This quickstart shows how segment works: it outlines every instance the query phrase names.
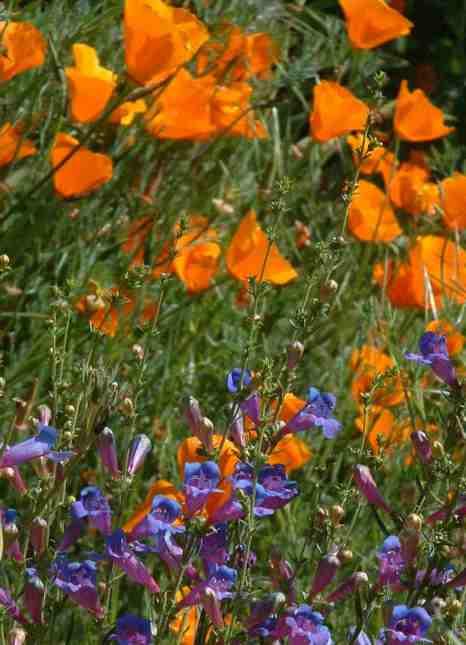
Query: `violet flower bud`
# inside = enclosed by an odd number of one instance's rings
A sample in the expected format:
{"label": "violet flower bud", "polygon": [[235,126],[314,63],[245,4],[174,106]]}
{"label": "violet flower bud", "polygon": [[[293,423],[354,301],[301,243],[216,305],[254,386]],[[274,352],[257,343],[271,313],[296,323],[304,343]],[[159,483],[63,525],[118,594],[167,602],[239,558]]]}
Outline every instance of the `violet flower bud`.
{"label": "violet flower bud", "polygon": [[392,509],[387,504],[379,490],[368,467],[364,465],[359,464],[354,467],[353,478],[359,490],[369,503],[385,511],[390,514],[392,513]]}
{"label": "violet flower bud", "polygon": [[417,456],[422,463],[426,465],[432,461],[433,456],[432,447],[429,439],[425,433],[421,431],[416,431],[411,434],[411,440],[415,449]]}
{"label": "violet flower bud", "polygon": [[27,626],[28,622],[21,612],[19,608],[14,600],[8,590],[0,587],[0,605],[4,607],[8,615],[15,620],[21,624]]}
{"label": "violet flower bud", "polygon": [[127,476],[133,476],[137,471],[142,466],[147,455],[151,449],[151,441],[145,434],[141,434],[134,437],[129,449],[127,463]]}
{"label": "violet flower bud", "polygon": [[298,364],[302,358],[304,353],[304,346],[300,341],[295,341],[288,346],[287,355],[287,366],[290,371],[294,369]]}
{"label": "violet flower bud", "polygon": [[[229,437],[237,447],[242,448],[246,447],[246,440],[244,428],[244,421],[243,416],[241,410],[236,409],[236,413],[235,413],[230,426],[229,431]],[[230,407],[233,414],[236,407],[233,403]]]}
{"label": "violet flower bud", "polygon": [[327,597],[326,601],[330,603],[338,602],[342,600],[351,594],[355,592],[357,588],[363,584],[367,584],[368,580],[368,575],[364,572],[355,572],[348,578],[332,593]]}
{"label": "violet flower bud", "polygon": [[26,608],[32,618],[34,623],[39,624],[43,624],[43,619],[42,614],[45,588],[43,583],[39,577],[35,568],[26,568],[26,574],[27,580],[24,589],[24,599]]}
{"label": "violet flower bud", "polygon": [[25,495],[28,489],[23,479],[17,466],[12,467],[0,468],[0,477],[6,477],[20,495]]}
{"label": "violet flower bud", "polygon": [[52,414],[51,410],[48,405],[43,404],[39,406],[39,418],[40,424],[44,425],[45,426],[49,426],[50,423],[52,418]]}
{"label": "violet flower bud", "polygon": [[32,520],[30,534],[30,541],[35,553],[38,557],[43,554],[46,549],[47,545],[47,524],[46,520],[40,517],[37,517]]}
{"label": "violet flower bud", "polygon": [[99,436],[98,447],[100,458],[104,469],[108,471],[112,478],[117,479],[120,475],[115,438],[111,428],[105,427]]}
{"label": "violet flower bud", "polygon": [[191,396],[188,396],[184,408],[184,415],[187,421],[190,428],[192,434],[200,439],[199,432],[203,416],[198,400]]}
{"label": "violet flower bud", "polygon": [[312,585],[309,597],[310,602],[315,596],[326,588],[332,581],[340,565],[340,561],[335,554],[329,554],[320,560]]}

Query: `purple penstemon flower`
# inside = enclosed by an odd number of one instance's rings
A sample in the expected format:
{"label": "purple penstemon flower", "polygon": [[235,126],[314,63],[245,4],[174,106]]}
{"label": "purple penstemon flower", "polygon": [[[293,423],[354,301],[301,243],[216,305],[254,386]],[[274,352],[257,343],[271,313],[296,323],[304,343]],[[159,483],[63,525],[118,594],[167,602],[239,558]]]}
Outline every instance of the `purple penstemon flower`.
{"label": "purple penstemon flower", "polygon": [[130,613],[126,613],[118,618],[115,628],[107,640],[116,641],[118,645],[150,645],[152,642],[152,630],[150,620],[142,618]]}
{"label": "purple penstemon flower", "polygon": [[70,512],[72,520],[65,531],[62,541],[59,546],[59,551],[64,551],[71,547],[81,536],[85,529],[87,520],[90,527],[95,529],[105,536],[111,534],[111,510],[107,499],[98,487],[92,486],[88,486],[81,490],[79,500],[71,504]]}
{"label": "purple penstemon flower", "polygon": [[305,604],[289,608],[285,614],[279,618],[273,636],[280,639],[287,637],[289,645],[333,645],[333,641],[329,630],[324,624],[324,617],[318,612],[313,611],[309,605]]}
{"label": "purple penstemon flower", "polygon": [[120,476],[120,472],[118,462],[115,437],[111,429],[107,427],[105,427],[99,436],[98,443],[98,448],[101,462],[105,470],[107,470],[113,479],[118,479]]}
{"label": "purple penstemon flower", "polygon": [[233,593],[230,591],[236,582],[237,576],[237,571],[224,565],[214,565],[211,570],[207,579],[196,585],[177,605],[178,609],[198,605],[202,605],[213,624],[217,627],[223,627],[223,618],[221,612],[220,605],[222,601],[233,597]]}
{"label": "purple penstemon flower", "polygon": [[228,373],[226,381],[227,388],[230,393],[234,394],[239,392],[241,387],[248,387],[252,382],[252,376],[251,372],[247,369],[243,370],[240,368],[234,368]]}
{"label": "purple penstemon flower", "polygon": [[387,503],[380,492],[373,477],[369,468],[364,465],[358,464],[354,466],[353,473],[353,478],[359,490],[369,503],[391,514],[392,510]]}
{"label": "purple penstemon flower", "polygon": [[201,463],[186,463],[184,473],[184,485],[183,489],[185,494],[188,511],[190,515],[193,515],[202,509],[209,497],[211,493],[220,491],[217,487],[220,481],[220,470],[217,464],[212,461],[208,461]]}
{"label": "purple penstemon flower", "polygon": [[401,543],[397,536],[391,535],[386,538],[377,552],[377,558],[379,561],[379,585],[388,585],[395,590],[401,590],[402,586],[400,580],[400,576],[406,565],[405,560],[403,556]]}
{"label": "purple penstemon flower", "polygon": [[271,597],[261,601],[256,602],[252,605],[251,612],[246,621],[246,626],[249,636],[263,639],[271,637],[277,625],[277,617],[276,613],[277,603],[275,602],[275,598]]}
{"label": "purple penstemon flower", "polygon": [[254,511],[257,516],[269,515],[273,514],[277,510],[283,507],[295,497],[299,494],[296,482],[288,480],[285,469],[285,467],[281,464],[263,466],[259,472],[256,487],[256,499]]}
{"label": "purple penstemon flower", "polygon": [[106,551],[107,557],[133,581],[146,587],[150,592],[155,593],[159,592],[160,588],[144,564],[136,556],[132,548],[128,543],[125,533],[120,529],[118,529],[106,538]]}
{"label": "purple penstemon flower", "polygon": [[127,475],[131,477],[140,469],[144,462],[146,457],[150,451],[152,446],[150,439],[144,434],[140,434],[135,436],[129,448],[127,460]]}
{"label": "purple penstemon flower", "polygon": [[103,617],[104,612],[100,604],[96,586],[96,565],[95,561],[89,559],[82,562],[76,561],[69,561],[68,557],[64,554],[59,554],[52,564],[52,582],[72,599],[77,604],[84,608],[99,618]]}
{"label": "purple penstemon flower", "polygon": [[341,423],[332,416],[336,405],[336,398],[333,394],[321,392],[316,388],[310,387],[308,391],[308,396],[306,405],[293,417],[288,422],[282,429],[279,434],[280,439],[286,434],[295,433],[307,430],[314,427],[321,427],[325,439],[333,439],[341,431]]}
{"label": "purple penstemon flower", "polygon": [[5,545],[5,552],[8,557],[18,562],[22,562],[24,558],[18,539],[17,539],[19,532],[16,520],[18,516],[16,509],[9,508],[11,509],[0,509],[0,530],[3,530],[3,537]]}
{"label": "purple penstemon flower", "polygon": [[393,609],[388,627],[382,630],[376,645],[405,645],[420,642],[429,642],[424,637],[427,633],[432,622],[432,618],[424,608],[419,607],[409,608],[405,605],[397,605]]}
{"label": "purple penstemon flower", "polygon": [[444,336],[431,332],[425,332],[421,337],[419,343],[420,354],[414,353],[405,353],[405,359],[424,365],[430,366],[435,375],[451,387],[457,387],[458,385],[455,369],[449,357],[446,341]]}
{"label": "purple penstemon flower", "polygon": [[224,565],[229,560],[229,556],[227,538],[227,524],[217,524],[219,525],[212,526],[208,533],[203,536],[201,541],[200,554],[203,563],[204,569],[207,574],[211,571],[214,566],[219,565]]}
{"label": "purple penstemon flower", "polygon": [[58,437],[57,430],[50,426],[38,425],[39,431],[37,435],[7,448],[0,458],[0,468],[10,467],[14,467],[46,455],[50,453],[56,442]]}
{"label": "purple penstemon flower", "polygon": [[42,611],[45,592],[45,587],[35,568],[31,567],[26,569],[26,583],[24,589],[24,597],[25,605],[35,624],[40,624],[43,622]]}

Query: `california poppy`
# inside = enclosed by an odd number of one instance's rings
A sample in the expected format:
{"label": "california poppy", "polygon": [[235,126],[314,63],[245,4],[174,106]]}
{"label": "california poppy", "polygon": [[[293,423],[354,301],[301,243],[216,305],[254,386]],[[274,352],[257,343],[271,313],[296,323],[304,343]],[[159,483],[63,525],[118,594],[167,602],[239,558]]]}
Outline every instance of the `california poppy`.
{"label": "california poppy", "polygon": [[358,99],[346,88],[335,82],[329,81],[322,81],[315,86],[313,108],[309,118],[312,138],[322,143],[336,137],[344,135],[353,130],[364,130],[369,114],[369,108],[364,102]]}
{"label": "california poppy", "polygon": [[288,261],[283,257],[275,243],[270,243],[267,237],[258,224],[255,211],[251,210],[242,219],[229,245],[226,256],[226,261],[229,272],[237,279],[243,281],[252,278],[278,285],[284,285],[296,278],[298,274]]}
{"label": "california poppy", "polygon": [[[194,645],[195,643],[196,636],[200,612],[199,608],[195,606],[180,609],[170,623],[170,630],[176,634],[177,634],[177,643],[180,645]],[[176,599],[177,602],[181,601],[190,591],[189,587],[184,587],[179,591],[177,592]]]}
{"label": "california poppy", "polygon": [[347,141],[353,152],[354,163],[359,169],[362,174],[380,174],[383,178],[386,187],[390,182],[391,178],[396,169],[397,162],[393,153],[382,145],[378,145],[369,149],[369,141],[364,142],[362,133],[347,136]]}
{"label": "california poppy", "polygon": [[144,114],[147,110],[147,105],[143,99],[139,99],[134,101],[128,101],[123,103],[111,113],[109,119],[110,123],[117,123],[123,126],[127,126],[131,125],[138,114]]}
{"label": "california poppy", "polygon": [[39,30],[33,25],[27,22],[0,21],[0,82],[8,81],[17,75],[25,71],[41,66],[44,62],[47,44],[45,39]]}
{"label": "california poppy", "polygon": [[444,117],[442,111],[433,105],[422,90],[417,89],[412,92],[409,91],[407,81],[403,80],[401,84],[395,107],[394,122],[395,131],[399,138],[403,140],[414,142],[430,141],[447,135],[454,131],[454,127],[447,127],[444,123]]}
{"label": "california poppy", "polygon": [[[239,460],[238,452],[234,444],[228,439],[224,440],[222,435],[214,434],[212,437],[213,447],[217,450],[222,446],[218,459],[218,463],[222,477],[229,477],[234,471],[235,467]],[[183,440],[179,446],[177,452],[177,460],[180,476],[183,476],[186,462],[187,463],[208,461],[208,457],[203,453],[201,441],[196,436],[191,436]]]}
{"label": "california poppy", "polygon": [[17,160],[36,154],[38,149],[28,140],[22,137],[21,128],[17,125],[13,126],[11,123],[7,122],[0,129],[0,167],[8,164],[15,160]]}
{"label": "california poppy", "polygon": [[[113,171],[112,160],[107,155],[93,152],[86,148],[82,147],[53,174],[54,189],[63,198],[79,197],[95,190],[111,179]],[[52,166],[54,167],[61,163],[68,154],[80,144],[76,139],[65,133],[58,133],[52,148],[50,155]]]}
{"label": "california poppy", "polygon": [[282,464],[288,472],[298,469],[305,465],[311,457],[311,452],[306,443],[291,433],[286,435],[278,442],[269,455],[267,461],[270,464]]}
{"label": "california poppy", "polygon": [[396,424],[395,418],[393,414],[389,409],[376,406],[371,406],[365,418],[362,411],[355,421],[355,425],[361,432],[365,432],[367,440],[374,453],[378,454],[380,450],[380,437],[383,441],[384,448],[397,443],[399,438],[394,436],[394,431]]}
{"label": "california poppy", "polygon": [[360,180],[354,193],[349,207],[348,228],[354,236],[363,241],[374,242],[389,242],[397,238],[402,232],[394,213],[389,203],[387,196],[375,185],[365,180]]}
{"label": "california poppy", "polygon": [[344,13],[348,32],[348,36],[353,47],[361,49],[371,49],[399,37],[408,35],[414,25],[401,14],[382,0],[338,0]]}
{"label": "california poppy", "polygon": [[267,132],[260,121],[256,121],[250,107],[250,99],[252,92],[251,86],[245,82],[234,82],[227,86],[217,86],[212,98],[212,119],[214,124],[219,132],[225,131],[229,135],[243,136],[247,138],[266,138]]}
{"label": "california poppy", "polygon": [[445,336],[449,355],[454,355],[462,351],[466,341],[465,337],[458,331],[454,325],[447,321],[442,319],[438,320],[433,320],[426,326],[425,331],[429,331]]}
{"label": "california poppy", "polygon": [[65,68],[65,74],[67,78],[71,99],[70,111],[73,120],[82,123],[87,123],[96,120],[102,113],[116,88],[117,76],[110,70],[100,65],[97,53],[94,48],[82,43],[75,43],[72,48],[75,66]]}
{"label": "california poppy", "polygon": [[[353,399],[359,404],[361,394],[370,390],[372,387],[375,377],[395,367],[395,363],[386,353],[374,346],[364,345],[360,349],[356,349],[352,353],[350,361],[350,368],[355,374],[351,388]],[[384,407],[396,406],[404,400],[403,389],[399,375],[391,376],[386,378],[382,386],[374,390],[373,398],[373,402],[378,405]]]}
{"label": "california poppy", "polygon": [[447,228],[460,231],[466,229],[466,174],[455,173],[451,176],[441,182],[442,196],[443,198],[441,202],[443,209],[443,222]]}
{"label": "california poppy", "polygon": [[466,303],[466,252],[460,245],[440,236],[429,235],[418,238],[410,253],[410,257],[426,271],[435,293],[441,298],[445,297],[461,304]]}
{"label": "california poppy", "polygon": [[426,305],[426,286],[422,272],[422,268],[418,262],[410,258],[408,261],[395,263],[389,261],[386,266],[382,263],[375,264],[373,268],[373,278],[380,287],[384,289],[388,298],[393,306],[401,308],[409,307],[424,308]]}
{"label": "california poppy", "polygon": [[129,75],[139,84],[158,83],[166,79],[180,67],[192,58],[209,37],[206,27],[188,10],[167,5],[161,0],[126,0],[124,15],[125,59]]}
{"label": "california poppy", "polygon": [[422,213],[429,215],[433,215],[436,209],[440,204],[440,195],[438,187],[435,183],[429,181],[429,174],[428,168],[407,162],[402,164],[393,176],[389,188],[389,193],[392,203],[398,207],[413,215],[418,215]]}

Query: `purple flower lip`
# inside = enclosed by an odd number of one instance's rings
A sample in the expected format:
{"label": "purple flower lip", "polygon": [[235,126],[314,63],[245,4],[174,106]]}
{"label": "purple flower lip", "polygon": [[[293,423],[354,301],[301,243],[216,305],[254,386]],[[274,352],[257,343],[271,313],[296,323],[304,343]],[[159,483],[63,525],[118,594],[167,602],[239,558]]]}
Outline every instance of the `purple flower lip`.
{"label": "purple flower lip", "polygon": [[96,586],[96,565],[95,561],[89,559],[82,562],[75,561],[71,563],[65,554],[59,554],[52,564],[53,583],[71,598],[74,602],[90,612],[100,619],[103,618],[104,612],[100,604]]}
{"label": "purple flower lip", "polygon": [[287,638],[288,645],[333,645],[333,641],[329,630],[324,624],[324,617],[319,612],[313,611],[311,607],[305,603],[301,605],[289,608],[286,613],[279,618],[275,629],[272,634],[273,638],[281,640]]}
{"label": "purple flower lip", "polygon": [[0,468],[17,466],[37,458],[48,455],[57,441],[58,434],[56,429],[49,426],[39,425],[39,433],[35,436],[31,438],[7,448],[0,459]]}
{"label": "purple flower lip", "polygon": [[240,368],[234,368],[228,373],[226,381],[227,388],[230,393],[234,394],[239,392],[241,384],[243,388],[247,388],[252,382],[252,376],[251,372],[247,369],[243,370]]}
{"label": "purple flower lip", "polygon": [[211,493],[219,491],[218,486],[221,477],[219,468],[215,462],[209,461],[201,463],[186,463],[184,475],[184,490],[186,498],[186,502],[190,516],[200,511],[207,501]]}
{"label": "purple flower lip", "polygon": [[125,533],[120,529],[116,529],[111,536],[106,537],[106,552],[109,559],[119,568],[133,581],[144,586],[152,593],[157,593],[161,590],[158,585],[144,564],[137,558],[128,542]]}
{"label": "purple flower lip", "polygon": [[108,640],[116,641],[118,645],[149,645],[152,641],[152,628],[151,623],[148,619],[141,618],[130,613],[125,613],[117,619],[116,627],[110,636]]}
{"label": "purple flower lip", "polygon": [[399,643],[413,643],[423,641],[425,636],[431,625],[432,619],[426,610],[420,607],[409,608],[405,605],[396,605],[393,609],[388,628],[384,631],[389,635],[389,643],[395,645]]}
{"label": "purple flower lip", "polygon": [[310,387],[308,391],[308,397],[307,402],[303,408],[293,417],[288,422],[280,432],[278,438],[282,438],[286,434],[304,431],[316,427],[320,427],[326,439],[334,439],[341,429],[341,423],[332,416],[336,405],[336,397],[330,393],[321,392],[316,388]]}
{"label": "purple flower lip", "polygon": [[406,353],[404,357],[408,360],[431,367],[434,374],[448,385],[455,388],[459,386],[454,367],[449,357],[446,341],[444,336],[431,332],[426,332],[421,337],[419,343],[420,354],[412,353]]}

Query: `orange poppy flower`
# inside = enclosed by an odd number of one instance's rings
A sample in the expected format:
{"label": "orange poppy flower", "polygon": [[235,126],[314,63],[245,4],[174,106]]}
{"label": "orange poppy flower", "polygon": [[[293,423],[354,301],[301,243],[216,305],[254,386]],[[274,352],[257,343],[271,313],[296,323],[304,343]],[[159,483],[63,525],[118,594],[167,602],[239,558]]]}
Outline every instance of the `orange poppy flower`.
{"label": "orange poppy flower", "polygon": [[[376,376],[381,374],[395,367],[394,361],[385,353],[376,347],[368,345],[364,345],[359,349],[353,350],[350,361],[350,368],[355,374],[351,387],[353,399],[359,404],[361,394],[370,390]],[[398,375],[386,379],[382,387],[374,391],[373,402],[379,406],[388,407],[397,405],[404,401],[404,395],[400,377]]]}
{"label": "orange poppy flower", "polygon": [[422,269],[418,262],[413,262],[411,258],[408,262],[400,262],[395,267],[391,261],[387,264],[387,275],[385,275],[385,265],[382,263],[375,264],[373,268],[373,277],[375,281],[380,287],[385,289],[388,298],[393,306],[400,308],[411,307],[424,308],[426,305],[426,296],[425,298],[426,287],[423,276]]}
{"label": "orange poppy flower", "polygon": [[220,27],[218,41],[211,39],[202,47],[197,58],[197,68],[199,75],[210,71],[224,83],[225,77],[236,81],[248,79],[252,77],[263,79],[269,78],[272,65],[278,60],[278,48],[267,33],[258,33],[244,34],[238,26],[230,24],[225,24]]}
{"label": "orange poppy flower", "polygon": [[442,111],[433,105],[422,90],[417,89],[412,92],[409,91],[407,81],[403,80],[401,84],[398,96],[396,102],[394,118],[394,126],[396,133],[400,139],[413,142],[430,141],[447,135],[454,131],[454,127],[447,127],[444,123],[444,117]]}
{"label": "orange poppy flower", "polygon": [[[170,623],[170,630],[177,634],[177,643],[180,645],[194,645],[196,637],[198,623],[199,621],[199,609],[195,606],[193,606],[179,610],[175,617]],[[177,602],[181,601],[190,591],[189,587],[184,587],[179,591],[177,593],[176,598]]]}
{"label": "orange poppy flower", "polygon": [[466,251],[457,244],[440,236],[429,235],[427,236],[419,237],[410,252],[410,257],[422,267],[422,271],[426,271],[430,280],[434,293],[441,297],[445,297],[463,305],[466,301]]}
{"label": "orange poppy flower", "polygon": [[[224,441],[222,435],[214,434],[212,438],[214,449],[218,449],[223,444],[218,460],[220,471],[223,477],[229,477],[234,471],[235,467],[239,460],[238,452],[234,444],[228,438]],[[185,464],[196,462],[200,463],[205,461],[209,458],[202,454],[202,443],[197,437],[191,436],[182,441],[177,450],[177,461],[181,478],[184,474]]]}
{"label": "orange poppy flower", "polygon": [[[111,158],[104,154],[94,153],[86,148],[82,147],[54,173],[53,180],[55,191],[63,198],[79,197],[94,191],[112,178],[113,168]],[[66,133],[58,133],[50,154],[52,166],[57,166],[79,143],[76,139]]]}
{"label": "orange poppy flower", "polygon": [[450,355],[454,355],[461,352],[465,344],[466,339],[451,323],[445,320],[432,320],[426,327],[425,331],[431,331],[446,337],[447,348]]}
{"label": "orange poppy flower", "polygon": [[[127,319],[132,315],[138,304],[136,300],[132,294],[127,292],[120,293],[117,288],[107,289],[102,289],[96,282],[91,281],[90,286],[90,293],[84,296],[76,303],[75,307],[78,312],[83,314],[89,316],[89,323],[92,329],[110,337],[115,337],[121,320]],[[157,313],[158,308],[157,304],[148,302],[143,305],[139,318],[139,323],[144,324],[153,319]],[[117,297],[121,297],[121,303],[117,303]]]}
{"label": "orange poppy flower", "polygon": [[36,154],[38,149],[28,140],[22,137],[20,126],[13,126],[11,123],[7,122],[0,128],[0,167],[10,164],[12,161],[17,160]]}
{"label": "orange poppy flower", "polygon": [[279,419],[287,423],[300,411],[305,407],[306,401],[297,397],[291,393],[286,393],[284,397],[280,408],[279,415]]}
{"label": "orange poppy flower", "polygon": [[[398,443],[393,435],[393,431],[395,427],[395,418],[391,411],[388,409],[377,406],[371,406],[366,419],[366,432],[367,441],[375,454],[379,454],[380,448],[379,436],[383,439],[384,444],[384,448],[391,444]],[[355,425],[360,432],[364,432],[364,425],[365,421],[363,412],[361,411],[360,415],[356,418]]]}
{"label": "orange poppy flower", "polygon": [[71,100],[70,111],[73,120],[82,123],[87,123],[96,120],[104,110],[117,85],[117,75],[110,70],[100,65],[97,53],[94,48],[82,43],[75,43],[72,48],[75,66],[65,68]]}
{"label": "orange poppy flower", "polygon": [[252,277],[256,279],[278,285],[284,285],[296,278],[298,274],[288,261],[281,255],[275,243],[270,243],[267,237],[258,224],[255,211],[251,210],[242,219],[229,245],[226,256],[227,267],[232,276],[239,280],[244,281]]}
{"label": "orange poppy flower", "polygon": [[443,198],[442,202],[443,210],[443,222],[447,228],[460,231],[466,229],[466,174],[454,173],[452,176],[442,181],[441,186]]}
{"label": "orange poppy flower", "polygon": [[45,59],[47,44],[45,39],[39,30],[30,23],[26,22],[0,21],[0,82],[8,81],[18,74],[42,65]]}
{"label": "orange poppy flower", "polygon": [[124,15],[125,59],[129,75],[139,84],[158,83],[166,79],[180,67],[193,58],[197,51],[209,38],[208,30],[192,13],[185,9],[170,6],[159,0],[126,0]]}
{"label": "orange poppy flower", "polygon": [[123,529],[125,532],[130,533],[144,518],[151,510],[153,498],[157,495],[162,495],[170,498],[182,503],[184,500],[183,496],[168,480],[157,480],[150,488],[143,503],[139,505],[129,520],[124,524]]}
{"label": "orange poppy flower", "polygon": [[361,49],[372,49],[389,41],[409,34],[414,25],[401,14],[382,0],[338,0],[345,16],[349,39],[353,47]]}
{"label": "orange poppy flower", "polygon": [[147,105],[143,99],[137,99],[139,100],[125,102],[113,111],[109,119],[110,123],[115,123],[123,126],[127,126],[131,125],[138,114],[144,114],[147,110]]}
{"label": "orange poppy flower", "polygon": [[427,168],[409,162],[407,163],[402,163],[390,182],[389,193],[392,203],[398,207],[413,215],[418,215],[424,213],[428,215],[433,215],[440,204],[440,195],[438,187],[435,183],[427,181],[430,174]]}
{"label": "orange poppy flower", "polygon": [[267,132],[263,124],[259,121],[255,120],[253,112],[250,109],[250,99],[252,92],[252,88],[248,83],[242,82],[236,82],[226,86],[217,86],[213,95],[212,104],[212,120],[216,128],[220,133],[225,130],[227,135],[243,136],[247,138],[257,138],[262,139],[267,137]]}
{"label": "orange poppy flower", "polygon": [[[211,101],[214,94],[216,82],[213,76],[205,76],[195,79],[187,69],[180,69],[148,112],[146,125],[147,129],[152,136],[162,139],[175,139],[204,140],[214,134],[217,128],[212,119]],[[189,105],[189,118],[186,118],[186,111]]]}
{"label": "orange poppy flower", "polygon": [[402,232],[394,213],[390,205],[387,197],[378,187],[371,183],[361,179],[358,184],[349,206],[348,227],[352,234],[360,240],[370,242],[389,242],[397,238]]}
{"label": "orange poppy flower", "polygon": [[294,435],[288,434],[283,437],[275,446],[267,459],[267,463],[272,464],[282,464],[288,473],[304,466],[310,459],[312,454],[306,443]]}
{"label": "orange poppy flower", "polygon": [[311,134],[313,139],[322,143],[334,138],[344,135],[353,130],[364,130],[369,114],[369,108],[364,102],[358,99],[346,88],[335,82],[327,81],[322,81],[314,87],[314,98],[313,109],[309,118]]}
{"label": "orange poppy flower", "polygon": [[359,133],[347,136],[347,143],[352,147],[354,163],[359,167],[361,174],[380,174],[383,178],[385,184],[387,187],[396,168],[397,161],[393,153],[380,144],[369,151],[368,141],[363,147],[363,135]]}

